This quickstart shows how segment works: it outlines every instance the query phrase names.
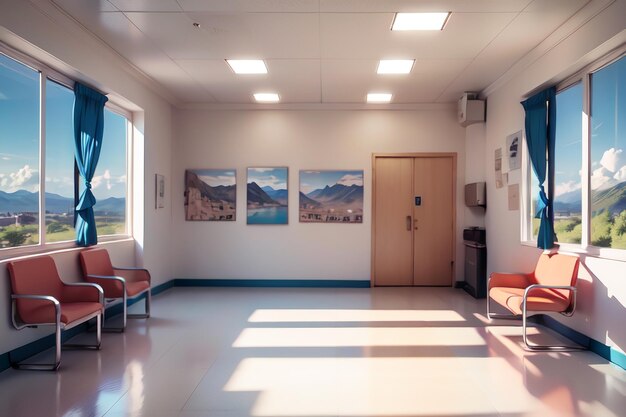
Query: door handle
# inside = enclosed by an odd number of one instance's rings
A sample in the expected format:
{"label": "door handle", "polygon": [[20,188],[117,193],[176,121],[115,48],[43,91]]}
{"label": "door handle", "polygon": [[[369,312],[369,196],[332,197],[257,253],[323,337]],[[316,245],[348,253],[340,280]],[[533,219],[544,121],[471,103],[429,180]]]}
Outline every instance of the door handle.
{"label": "door handle", "polygon": [[414,222],[414,229],[416,230],[420,229],[418,227],[418,220],[416,217],[413,222]]}
{"label": "door handle", "polygon": [[411,216],[406,216],[406,229],[407,231],[411,231]]}

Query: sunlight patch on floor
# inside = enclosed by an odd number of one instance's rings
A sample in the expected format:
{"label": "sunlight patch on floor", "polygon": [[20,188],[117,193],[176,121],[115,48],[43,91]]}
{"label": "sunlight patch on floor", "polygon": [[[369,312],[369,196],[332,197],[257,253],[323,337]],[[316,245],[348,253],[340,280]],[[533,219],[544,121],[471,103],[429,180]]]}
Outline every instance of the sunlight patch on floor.
{"label": "sunlight patch on floor", "polygon": [[248,322],[368,322],[421,322],[425,321],[432,322],[458,322],[466,320],[458,312],[451,310],[369,310],[343,309],[258,309],[249,318]]}
{"label": "sunlight patch on floor", "polygon": [[476,346],[485,345],[485,341],[476,328],[454,327],[435,327],[431,328],[419,327],[385,328],[359,327],[342,327],[340,328],[247,328],[242,331],[235,341],[232,346],[238,348],[281,347],[343,347],[366,346]]}

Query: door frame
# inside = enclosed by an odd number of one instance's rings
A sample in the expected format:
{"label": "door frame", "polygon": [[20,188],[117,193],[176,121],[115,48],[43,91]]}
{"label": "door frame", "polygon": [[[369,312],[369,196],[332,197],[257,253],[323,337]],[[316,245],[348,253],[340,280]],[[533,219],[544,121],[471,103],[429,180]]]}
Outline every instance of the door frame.
{"label": "door frame", "polygon": [[[456,270],[457,266],[456,257],[457,223],[456,225],[457,209],[457,204],[456,200],[457,194],[457,152],[419,152],[415,153],[372,153],[372,188],[371,211],[372,215],[371,230],[371,256],[370,287],[376,286],[375,267],[376,227],[376,158],[452,158],[452,164],[452,227],[453,229],[451,247],[452,261],[452,279],[450,285],[452,288],[456,280]],[[414,187],[413,177],[411,180]]]}

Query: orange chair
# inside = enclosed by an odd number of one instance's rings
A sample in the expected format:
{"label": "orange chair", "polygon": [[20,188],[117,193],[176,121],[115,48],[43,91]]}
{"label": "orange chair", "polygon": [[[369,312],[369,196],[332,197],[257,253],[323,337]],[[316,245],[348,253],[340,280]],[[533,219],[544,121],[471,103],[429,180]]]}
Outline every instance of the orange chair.
{"label": "orange chair", "polygon": [[[108,252],[104,249],[91,249],[80,252],[79,256],[85,280],[89,282],[98,284],[103,288],[105,299],[114,300],[121,300],[123,308],[123,323],[121,328],[108,328],[104,329],[123,332],[127,324],[127,318],[146,318],[150,317],[150,309],[151,295],[150,290],[151,282],[151,278],[148,270],[141,268],[129,268],[113,267]],[[140,296],[145,293],[145,314],[127,314],[127,300],[130,298],[135,298]]]}
{"label": "orange chair", "polygon": [[94,345],[64,345],[69,347],[99,349],[101,345],[101,328],[104,311],[104,298],[103,290],[98,285],[86,283],[64,283],[60,278],[53,258],[49,256],[40,256],[23,260],[8,262],[8,270],[10,275],[12,291],[12,321],[15,328],[19,330],[29,327],[34,328],[45,325],[55,325],[55,363],[49,364],[11,363],[15,369],[48,370],[57,370],[61,361],[61,331],[70,329],[93,318],[97,320],[96,338],[98,342]]}
{"label": "orange chair", "polygon": [[[538,351],[559,350],[557,351],[585,349],[581,347],[568,346],[538,345],[529,343],[527,335],[527,321],[529,312],[557,312],[566,316],[573,315],[576,305],[576,286],[578,274],[579,262],[578,257],[555,253],[544,253],[540,257],[534,271],[530,273],[511,274],[507,273],[491,273],[488,282],[487,315],[489,319],[522,319],[523,339],[528,350]],[[491,301],[495,302],[513,314],[495,314],[491,312]]]}

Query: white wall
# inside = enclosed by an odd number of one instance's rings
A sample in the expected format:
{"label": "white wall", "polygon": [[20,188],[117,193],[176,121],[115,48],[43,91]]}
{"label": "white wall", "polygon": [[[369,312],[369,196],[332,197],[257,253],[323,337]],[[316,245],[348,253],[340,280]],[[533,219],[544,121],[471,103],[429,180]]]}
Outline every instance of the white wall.
{"label": "white wall", "polygon": [[[136,177],[140,182],[133,186],[141,198],[136,207],[135,227],[139,240],[107,244],[114,262],[120,264],[143,264],[151,270],[154,286],[172,278],[169,245],[171,207],[168,200],[165,209],[154,210],[154,173],[163,173],[168,181],[171,177],[171,105],[149,88],[147,83],[107,47],[91,36],[47,1],[0,1],[0,41],[29,54],[57,69],[123,100],[133,113],[138,133],[138,149],[145,153],[136,156]],[[9,311],[9,280],[4,259],[0,264],[0,353],[6,352],[45,335],[49,330],[14,330],[10,324]],[[74,281],[79,278],[77,259],[77,250],[61,251],[53,255],[64,280]]]}
{"label": "white wall", "polygon": [[[506,136],[524,128],[524,113],[519,101],[531,91],[538,87],[559,81],[574,73],[582,67],[626,40],[624,21],[626,14],[626,1],[617,1],[587,22],[553,48],[540,57],[516,76],[488,96],[488,110],[485,137],[484,160],[487,164],[477,164],[468,158],[468,171],[477,176],[483,175],[487,179],[488,207],[486,215],[486,224],[488,243],[488,271],[531,271],[540,253],[538,249],[520,244],[520,211],[508,211],[506,188],[496,189],[494,178],[494,149],[504,146]],[[626,348],[626,328],[623,323],[626,299],[626,263],[582,256],[582,263],[578,310],[572,319],[560,319],[567,325],[597,340],[623,352]]]}
{"label": "white wall", "polygon": [[[176,144],[173,166],[173,228],[176,244],[173,248],[175,263],[174,276],[178,278],[265,279],[327,279],[370,280],[372,152],[458,152],[457,183],[457,265],[462,265],[461,229],[464,223],[461,193],[464,183],[464,130],[456,123],[456,109],[452,106],[432,106],[423,110],[403,111],[356,110],[328,111],[257,110],[245,111],[180,110],[175,115]],[[299,173],[300,169],[364,169],[364,222],[360,224],[307,224],[298,222]],[[185,222],[183,209],[184,173],[187,168],[237,168],[237,222]],[[246,225],[246,168],[253,166],[289,166],[289,226]],[[457,268],[457,277],[462,276],[461,268]]]}

